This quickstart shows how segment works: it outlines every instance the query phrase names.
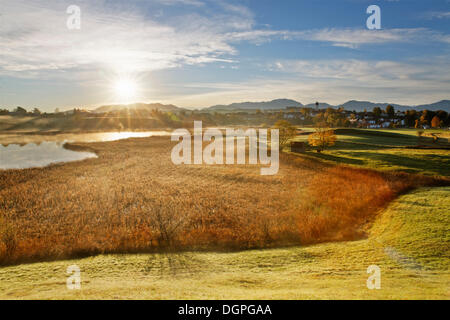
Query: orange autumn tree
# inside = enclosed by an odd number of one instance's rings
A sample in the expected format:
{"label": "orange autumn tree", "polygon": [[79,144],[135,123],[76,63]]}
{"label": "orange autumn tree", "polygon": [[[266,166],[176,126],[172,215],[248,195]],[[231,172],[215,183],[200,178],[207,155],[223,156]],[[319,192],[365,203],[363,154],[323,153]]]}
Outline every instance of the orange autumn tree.
{"label": "orange autumn tree", "polygon": [[330,129],[326,124],[322,123],[321,123],[317,125],[315,129],[315,133],[311,134],[308,139],[309,145],[313,146],[318,148],[316,152],[322,152],[326,148],[335,145],[337,138],[335,134],[334,130]]}
{"label": "orange autumn tree", "polygon": [[434,116],[432,120],[431,125],[433,128],[437,128],[440,127],[441,123],[441,121],[439,117],[438,116]]}

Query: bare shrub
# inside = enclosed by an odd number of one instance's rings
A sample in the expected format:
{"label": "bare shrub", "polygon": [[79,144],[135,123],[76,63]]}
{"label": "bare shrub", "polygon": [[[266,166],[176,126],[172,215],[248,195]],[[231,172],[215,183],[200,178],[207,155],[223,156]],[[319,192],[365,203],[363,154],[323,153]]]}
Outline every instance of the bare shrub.
{"label": "bare shrub", "polygon": [[148,218],[150,219],[149,223],[153,230],[153,235],[154,233],[159,247],[168,249],[176,247],[178,238],[179,235],[187,221],[188,217],[176,200],[170,197],[166,201],[162,202],[161,199],[151,206]]}

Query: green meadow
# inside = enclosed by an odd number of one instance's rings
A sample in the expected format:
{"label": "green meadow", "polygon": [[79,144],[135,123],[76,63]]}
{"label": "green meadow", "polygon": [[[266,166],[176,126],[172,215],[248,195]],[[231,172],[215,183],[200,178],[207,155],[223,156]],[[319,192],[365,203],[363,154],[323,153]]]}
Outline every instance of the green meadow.
{"label": "green meadow", "polygon": [[[336,131],[338,139],[336,145],[327,149],[323,153],[318,153],[312,150],[306,152],[304,156],[317,158],[326,161],[363,167],[379,170],[393,170],[430,175],[450,176],[450,132],[443,130],[427,130],[422,137],[418,137],[417,130],[411,129],[376,130],[358,129],[344,130]],[[307,142],[307,136],[300,136],[295,140]],[[434,143],[431,134],[438,134],[439,140]],[[305,129],[310,132],[313,129]]]}

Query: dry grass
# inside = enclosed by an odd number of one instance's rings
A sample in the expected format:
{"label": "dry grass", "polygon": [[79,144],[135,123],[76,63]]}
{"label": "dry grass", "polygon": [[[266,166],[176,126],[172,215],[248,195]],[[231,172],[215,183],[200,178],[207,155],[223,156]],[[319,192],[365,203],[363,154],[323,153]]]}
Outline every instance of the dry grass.
{"label": "dry grass", "polygon": [[161,250],[206,249],[248,249],[355,239],[363,237],[365,228],[384,207],[399,194],[420,186],[446,184],[447,182],[415,175],[376,172],[369,170],[327,165],[320,162],[286,155],[282,155],[279,175],[261,177],[259,168],[254,166],[174,166],[170,159],[172,144],[166,136],[104,143],[81,144],[96,151],[100,158],[39,169],[0,171],[0,217],[3,221],[0,238],[0,260],[2,264],[12,264],[29,261],[70,258],[101,253],[152,252]]}
{"label": "dry grass", "polygon": [[[0,267],[0,299],[212,299],[388,299],[449,299],[450,277],[450,234],[447,229],[450,224],[450,187],[437,188],[423,188],[398,198],[378,215],[368,233],[368,238],[356,241],[327,243],[305,246],[235,252],[199,252],[98,255],[94,257]],[[367,290],[367,267],[375,264],[381,268],[381,290]],[[81,271],[81,290],[68,290],[66,284],[68,266],[77,265]]]}

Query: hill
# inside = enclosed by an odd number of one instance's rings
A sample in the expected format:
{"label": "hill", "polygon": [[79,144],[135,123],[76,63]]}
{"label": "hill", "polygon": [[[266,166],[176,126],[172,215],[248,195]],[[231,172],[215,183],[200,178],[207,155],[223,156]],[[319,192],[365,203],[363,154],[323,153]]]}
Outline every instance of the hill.
{"label": "hill", "polygon": [[[379,107],[384,111],[388,105],[392,105],[397,110],[404,111],[413,109],[419,111],[427,109],[433,111],[443,110],[449,112],[450,112],[450,100],[443,100],[435,103],[413,106],[402,105],[393,103],[378,103],[367,101],[351,100],[339,105],[332,105],[325,102],[320,102],[319,106],[320,110],[328,107],[335,108],[343,107],[345,110],[361,112],[365,110],[372,111],[374,107]],[[289,99],[279,99],[267,102],[249,102],[235,103],[227,105],[217,105],[204,109],[209,111],[228,110],[258,110],[256,109],[265,110],[277,110],[284,109],[288,107],[299,107],[316,108],[315,103],[304,105],[297,101]]]}
{"label": "hill", "polygon": [[92,111],[92,112],[97,113],[103,113],[110,112],[121,111],[125,109],[132,110],[148,110],[146,111],[158,110],[167,112],[168,111],[179,111],[183,109],[173,105],[166,105],[159,103],[146,104],[144,103],[134,103],[136,104],[122,105],[107,105],[99,107],[93,110]]}
{"label": "hill", "polygon": [[434,103],[422,105],[412,106],[402,105],[391,103],[375,103],[367,101],[363,101],[351,100],[341,105],[344,109],[354,111],[352,110],[359,111],[364,111],[365,108],[368,112],[372,110],[376,107],[380,107],[384,111],[388,105],[394,106],[395,110],[405,111],[409,110],[414,109],[418,111],[425,110],[435,111],[442,110],[450,112],[450,100],[444,100]]}
{"label": "hill", "polygon": [[388,105],[394,106],[395,110],[397,110],[404,111],[412,109],[414,109],[414,107],[390,103],[375,103],[367,101],[363,101],[351,100],[341,105],[344,109],[352,111],[354,110],[359,112],[364,110],[365,109],[368,111],[372,111],[375,107],[379,107],[383,110],[385,110]]}
{"label": "hill", "polygon": [[443,100],[438,102],[426,105],[416,106],[415,109],[421,109],[419,110],[427,109],[433,111],[443,110],[449,112],[450,112],[450,100]]}
{"label": "hill", "polygon": [[232,109],[251,110],[258,110],[256,109],[265,110],[269,110],[284,109],[287,107],[302,107],[303,105],[295,100],[285,99],[279,99],[266,102],[249,102],[235,103],[227,105],[217,105],[207,108],[207,110],[228,110]]}
{"label": "hill", "polygon": [[[336,108],[336,106],[331,105],[327,103],[321,102],[319,102],[319,108],[322,109],[331,107],[332,108]],[[307,108],[311,108],[315,109],[316,108],[316,104],[314,103],[310,103],[312,104],[308,104],[303,107]]]}

